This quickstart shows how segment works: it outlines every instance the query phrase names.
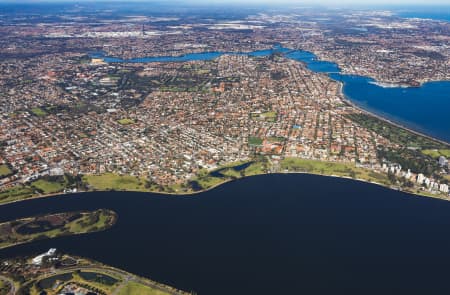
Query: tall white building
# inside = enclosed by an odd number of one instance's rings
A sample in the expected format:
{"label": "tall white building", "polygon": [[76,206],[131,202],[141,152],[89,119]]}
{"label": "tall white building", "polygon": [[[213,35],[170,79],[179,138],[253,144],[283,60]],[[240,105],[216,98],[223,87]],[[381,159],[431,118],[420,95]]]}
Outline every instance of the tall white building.
{"label": "tall white building", "polygon": [[425,176],[421,173],[420,172],[417,176],[417,183],[419,184],[423,184],[424,180],[425,180]]}

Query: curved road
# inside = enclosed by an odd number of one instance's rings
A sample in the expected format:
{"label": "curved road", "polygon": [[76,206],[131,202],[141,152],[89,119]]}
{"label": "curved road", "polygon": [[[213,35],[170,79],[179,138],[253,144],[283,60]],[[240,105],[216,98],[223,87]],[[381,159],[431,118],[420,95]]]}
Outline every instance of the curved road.
{"label": "curved road", "polygon": [[[50,274],[45,274],[40,276],[35,280],[42,280],[42,279],[56,275],[73,272],[77,270],[82,270],[107,274],[111,275],[114,277],[121,277],[124,282],[120,285],[119,285],[113,294],[119,291],[124,285],[123,283],[126,283],[130,281],[133,281],[154,289],[167,293],[171,295],[185,295],[189,293],[183,291],[177,290],[173,287],[158,283],[153,281],[149,279],[144,279],[132,274],[128,273],[125,271],[106,266],[79,266],[69,267],[64,269],[56,270]],[[13,292],[10,294],[15,294],[15,288],[13,283],[11,288]],[[12,282],[12,281],[5,277],[5,280]],[[0,276],[0,280],[4,280],[2,276]]]}
{"label": "curved road", "polygon": [[7,277],[0,275],[0,280],[4,282],[10,286],[10,290],[8,294],[9,295],[14,295],[16,292],[14,281]]}

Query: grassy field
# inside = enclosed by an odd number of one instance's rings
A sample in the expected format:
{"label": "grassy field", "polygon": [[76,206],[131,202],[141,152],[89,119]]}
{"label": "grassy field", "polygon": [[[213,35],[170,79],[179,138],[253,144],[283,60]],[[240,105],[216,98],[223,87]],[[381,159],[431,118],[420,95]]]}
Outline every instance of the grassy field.
{"label": "grassy field", "polygon": [[199,171],[197,175],[197,176],[192,180],[197,182],[199,186],[203,189],[208,189],[226,181],[228,179],[225,177],[214,177],[210,175],[208,170],[204,169]]}
{"label": "grassy field", "polygon": [[227,168],[225,169],[220,171],[221,174],[227,177],[234,178],[239,178],[241,175],[241,173],[232,168]]}
{"label": "grassy field", "polygon": [[263,141],[261,138],[257,137],[249,137],[248,140],[248,144],[252,146],[258,146],[262,145]]}
{"label": "grassy field", "polygon": [[7,165],[3,164],[1,164],[0,167],[0,177],[3,177],[8,175],[12,173],[13,172]]}
{"label": "grassy field", "polygon": [[268,169],[268,163],[260,162],[261,161],[256,161],[253,163],[244,170],[244,175],[246,176],[250,176],[262,174],[266,173],[266,172]]}
{"label": "grassy field", "polygon": [[277,118],[277,113],[274,111],[266,111],[268,112],[260,113],[252,113],[251,116],[254,119],[260,120],[264,120],[270,122],[275,122]]}
{"label": "grassy field", "polygon": [[124,118],[117,121],[117,122],[122,125],[130,125],[135,123],[135,121],[131,119],[127,118]]}
{"label": "grassy field", "polygon": [[13,188],[5,190],[0,192],[0,203],[4,203],[12,201],[25,199],[31,197],[33,194],[33,189],[29,187],[18,186]]}
{"label": "grassy field", "polygon": [[83,181],[87,183],[92,189],[99,190],[105,190],[142,191],[149,191],[145,187],[145,180],[134,176],[129,176],[127,175],[123,176],[111,173],[106,173],[99,175],[87,175],[83,176]]}
{"label": "grassy field", "polygon": [[443,156],[447,158],[450,158],[450,149],[425,149],[427,150],[422,150],[422,153],[426,155],[433,157],[431,158],[436,158],[436,159],[440,157],[441,156]]}
{"label": "grassy field", "polygon": [[48,194],[62,191],[65,187],[64,183],[54,181],[50,181],[43,179],[39,179],[39,180],[32,182],[31,186],[41,191],[45,194]]}
{"label": "grassy field", "polygon": [[153,289],[153,288],[141,284],[136,282],[130,281],[120,290],[118,294],[121,295],[168,295],[169,293]]}
{"label": "grassy field", "polygon": [[33,114],[39,117],[43,117],[47,115],[47,112],[40,108],[32,108],[31,111]]}
{"label": "grassy field", "polygon": [[368,169],[356,167],[353,163],[342,163],[328,162],[295,158],[287,158],[281,161],[281,168],[290,172],[304,172],[316,174],[346,177],[374,182],[386,185],[390,185],[390,182],[387,176],[383,174],[374,172]]}

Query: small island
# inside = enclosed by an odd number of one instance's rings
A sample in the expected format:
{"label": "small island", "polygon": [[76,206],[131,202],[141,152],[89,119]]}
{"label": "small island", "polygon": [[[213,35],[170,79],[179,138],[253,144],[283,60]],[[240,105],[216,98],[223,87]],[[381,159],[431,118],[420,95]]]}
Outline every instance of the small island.
{"label": "small island", "polygon": [[[84,258],[61,253],[56,249],[51,249],[47,252],[36,257],[20,257],[10,258],[0,261],[0,295],[7,294],[43,294],[50,295],[57,294],[104,295],[108,294],[129,295],[186,295],[191,294],[151,280],[146,278],[139,277],[135,275],[113,267],[105,265],[99,262]],[[38,257],[39,263],[35,263]]]}
{"label": "small island", "polygon": [[31,242],[36,240],[53,238],[62,236],[73,235],[95,232],[105,230],[113,226],[117,219],[117,215],[114,211],[103,209],[84,212],[68,212],[31,217],[0,223],[0,249],[14,246],[20,244]]}

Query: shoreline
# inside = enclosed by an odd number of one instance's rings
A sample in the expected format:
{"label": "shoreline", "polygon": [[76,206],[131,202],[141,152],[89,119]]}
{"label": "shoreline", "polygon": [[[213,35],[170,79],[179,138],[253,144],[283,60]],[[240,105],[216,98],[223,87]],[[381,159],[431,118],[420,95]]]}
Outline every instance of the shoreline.
{"label": "shoreline", "polygon": [[445,197],[441,195],[436,195],[416,192],[405,190],[391,186],[384,185],[384,184],[363,179],[353,178],[346,176],[341,176],[330,174],[324,174],[302,171],[289,171],[285,172],[278,172],[257,174],[241,177],[234,179],[227,179],[208,188],[197,191],[175,193],[158,191],[130,190],[97,190],[79,191],[75,193],[61,193],[63,192],[39,195],[25,199],[10,201],[11,202],[0,203],[0,206],[4,206],[27,201],[60,196],[64,196],[78,194],[83,194],[99,192],[102,193],[113,192],[153,194],[169,197],[194,197],[217,188],[228,183],[229,183],[251,177],[270,175],[294,175],[298,174],[305,175],[311,175],[325,177],[340,178],[379,186],[384,188],[401,192],[414,196],[431,198],[446,201],[450,201],[450,197]]}
{"label": "shoreline", "polygon": [[354,102],[345,94],[343,90],[344,86],[344,82],[336,80],[329,78],[337,82],[340,84],[339,90],[342,94],[344,98],[344,102],[345,102],[350,106],[362,112],[367,115],[369,115],[378,119],[386,122],[398,128],[403,129],[416,135],[424,137],[428,139],[445,145],[450,146],[450,143],[445,140],[434,137],[421,132],[404,125],[403,123],[396,122],[389,118],[366,109],[363,107],[358,105]]}

